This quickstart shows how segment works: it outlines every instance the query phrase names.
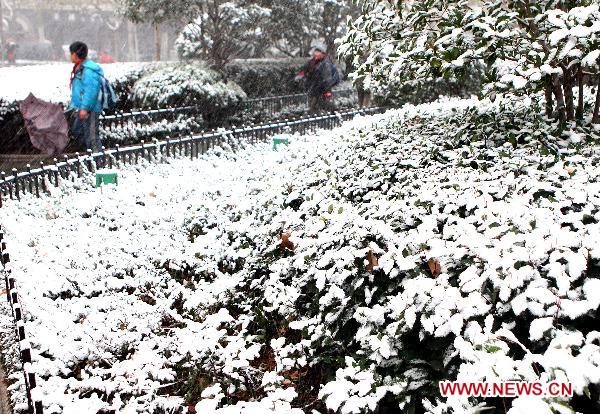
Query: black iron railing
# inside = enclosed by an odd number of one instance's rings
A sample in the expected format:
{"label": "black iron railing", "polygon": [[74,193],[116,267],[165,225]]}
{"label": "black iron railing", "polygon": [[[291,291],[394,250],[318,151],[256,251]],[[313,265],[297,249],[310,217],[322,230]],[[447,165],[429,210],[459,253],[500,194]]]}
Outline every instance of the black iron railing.
{"label": "black iron railing", "polygon": [[225,142],[244,141],[253,143],[266,140],[271,135],[288,132],[293,133],[298,132],[304,134],[317,129],[331,129],[357,115],[381,112],[383,108],[364,109],[284,121],[262,125],[258,125],[219,131],[215,131],[152,142],[147,142],[122,148],[117,145],[114,149],[104,149],[97,153],[78,154],[63,155],[62,159],[55,158],[53,163],[45,165],[42,161],[37,169],[28,165],[25,171],[12,170],[11,175],[0,171],[0,208],[8,200],[19,200],[26,194],[33,194],[37,197],[48,192],[50,186],[58,187],[61,180],[82,176],[86,173],[101,168],[113,168],[123,164],[136,164],[142,159],[159,162],[169,157],[178,156],[197,158],[210,149]]}
{"label": "black iron railing", "polygon": [[[129,121],[144,122],[150,120],[156,121],[161,120],[168,120],[173,121],[177,119],[178,115],[196,115],[200,113],[201,109],[200,104],[162,109],[156,109],[125,112],[100,117],[100,123],[103,128],[110,128],[114,125],[122,125]],[[253,112],[261,112],[271,117],[291,107],[300,106],[308,107],[307,94],[296,94],[249,99],[242,104],[249,110]],[[349,99],[355,96],[356,92],[352,89],[334,90],[334,97],[341,99]]]}
{"label": "black iron railing", "polygon": [[32,392],[37,386],[37,378],[32,363],[32,357],[30,345],[27,339],[26,330],[26,323],[23,310],[21,306],[19,293],[17,289],[18,285],[15,275],[12,272],[9,255],[3,229],[0,226],[0,272],[5,282],[5,287],[6,297],[10,307],[14,323],[14,329],[15,335],[19,348],[19,353],[23,371],[26,396],[28,404],[28,412],[32,414],[43,414],[43,405],[41,399],[41,395]]}

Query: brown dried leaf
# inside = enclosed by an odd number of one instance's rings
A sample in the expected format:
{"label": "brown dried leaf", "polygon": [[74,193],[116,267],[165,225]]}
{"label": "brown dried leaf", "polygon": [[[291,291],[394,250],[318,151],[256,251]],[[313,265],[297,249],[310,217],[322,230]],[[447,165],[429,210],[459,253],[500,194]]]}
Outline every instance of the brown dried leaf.
{"label": "brown dried leaf", "polygon": [[428,260],[428,265],[431,273],[434,278],[438,276],[441,272],[441,267],[440,263],[436,259],[432,258]]}
{"label": "brown dried leaf", "polygon": [[373,272],[375,268],[379,266],[378,260],[372,250],[368,250],[370,251],[367,254],[367,260],[368,262],[366,267],[366,271],[371,273]]}
{"label": "brown dried leaf", "polygon": [[291,236],[291,232],[287,231],[289,232],[282,233],[279,237],[281,241],[280,246],[279,245],[280,250],[286,250],[294,251],[295,247],[293,243],[289,240]]}

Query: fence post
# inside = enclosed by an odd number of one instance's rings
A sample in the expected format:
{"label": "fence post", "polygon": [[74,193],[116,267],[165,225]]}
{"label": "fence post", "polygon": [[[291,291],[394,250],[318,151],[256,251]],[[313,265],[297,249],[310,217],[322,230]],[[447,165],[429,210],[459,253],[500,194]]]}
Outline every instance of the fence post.
{"label": "fence post", "polygon": [[76,152],[75,155],[75,159],[74,163],[78,179],[79,177],[80,179],[82,175],[81,166],[81,161],[79,152]]}
{"label": "fence post", "polygon": [[102,155],[101,156],[101,167],[99,168],[106,168],[107,164],[106,155],[106,150],[105,146],[102,146],[100,150],[101,150]]}
{"label": "fence post", "polygon": [[93,150],[89,149],[85,152],[87,153],[88,169],[90,172],[94,172],[95,170],[95,165],[93,157],[92,151]]}
{"label": "fence post", "polygon": [[158,156],[160,149],[159,143],[158,139],[154,138],[153,143],[154,147],[153,154],[153,162],[155,163],[159,162],[159,156]]}
{"label": "fence post", "polygon": [[17,200],[20,200],[20,185],[18,177],[18,172],[16,168],[13,168],[12,171],[14,179],[15,187],[15,193]]}
{"label": "fence post", "polygon": [[55,183],[55,187],[58,187],[59,183],[59,177],[58,162],[57,158],[54,158],[54,173]]}
{"label": "fence post", "polygon": [[33,182],[31,169],[31,165],[28,163],[26,166],[26,167],[28,174],[28,185],[29,193],[32,194],[33,194]]}
{"label": "fence post", "polygon": [[[3,186],[0,186],[0,207],[2,207],[2,202],[3,204],[2,198],[4,191],[4,187],[5,186],[7,185],[6,180],[6,173],[3,171],[0,172],[0,177],[2,177],[2,182],[4,183],[4,186]],[[10,190],[10,186],[9,184],[9,188]]]}
{"label": "fence post", "polygon": [[65,154],[64,157],[64,161],[66,165],[66,179],[70,179],[73,172],[73,165],[69,162],[69,158],[67,154]]}
{"label": "fence post", "polygon": [[46,181],[46,175],[45,166],[43,161],[40,161],[40,165],[42,181],[41,186],[42,184],[42,190],[45,192],[47,192]]}

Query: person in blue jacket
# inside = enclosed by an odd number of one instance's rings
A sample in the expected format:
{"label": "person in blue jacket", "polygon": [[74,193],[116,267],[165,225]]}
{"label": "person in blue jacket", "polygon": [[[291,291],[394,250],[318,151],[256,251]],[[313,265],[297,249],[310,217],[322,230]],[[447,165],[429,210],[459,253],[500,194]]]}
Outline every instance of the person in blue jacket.
{"label": "person in blue jacket", "polygon": [[71,91],[71,97],[70,108],[73,112],[72,132],[75,136],[81,149],[86,150],[100,151],[102,147],[99,134],[99,117],[102,110],[102,104],[99,98],[99,94],[101,85],[101,78],[105,75],[102,69],[99,65],[88,58],[88,48],[85,43],[77,41],[71,44],[69,48],[71,55],[71,60],[74,65],[71,75],[70,83]]}

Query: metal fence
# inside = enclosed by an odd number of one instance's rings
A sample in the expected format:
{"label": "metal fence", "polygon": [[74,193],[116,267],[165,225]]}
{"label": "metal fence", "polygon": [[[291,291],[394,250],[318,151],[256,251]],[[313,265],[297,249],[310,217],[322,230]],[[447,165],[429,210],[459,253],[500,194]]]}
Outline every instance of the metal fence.
{"label": "metal fence", "polygon": [[356,110],[345,112],[285,121],[263,125],[259,125],[187,136],[159,141],[143,143],[122,148],[118,146],[110,150],[103,148],[101,152],[95,153],[64,155],[61,160],[55,158],[53,163],[47,166],[41,161],[39,168],[33,168],[28,164],[25,171],[12,170],[12,175],[8,176],[5,172],[0,172],[0,208],[8,200],[19,200],[27,193],[40,197],[44,193],[49,192],[49,186],[58,187],[61,180],[82,176],[87,172],[102,168],[112,168],[124,164],[136,164],[142,159],[158,162],[173,156],[184,156],[192,159],[197,158],[210,149],[225,142],[244,141],[251,143],[265,140],[271,135],[289,132],[299,132],[304,134],[317,129],[331,129],[359,114],[368,114],[380,112],[383,108],[369,108],[364,110]]}
{"label": "metal fence", "polygon": [[26,395],[28,406],[28,412],[34,414],[43,414],[43,406],[40,395],[32,392],[37,386],[37,379],[32,364],[31,352],[30,345],[27,339],[24,314],[20,302],[20,297],[17,290],[17,281],[12,271],[10,263],[10,258],[4,238],[4,232],[0,226],[0,273],[3,277],[5,282],[5,288],[7,300],[10,306],[15,326],[15,335],[19,345],[19,352],[23,370]]}
{"label": "metal fence", "polygon": [[[273,116],[291,107],[299,107],[303,106],[308,109],[308,98],[306,94],[295,94],[293,95],[286,95],[251,99],[247,101],[248,106],[251,111],[264,113],[270,116]],[[356,95],[356,91],[352,89],[346,89],[342,90],[334,90],[334,97],[337,99],[348,99]]]}
{"label": "metal fence", "polygon": [[[138,122],[155,122],[163,120],[175,121],[179,115],[198,115],[201,111],[201,105],[192,105],[170,108],[134,111],[126,113],[122,112],[112,115],[100,116],[100,123],[102,128],[109,129],[115,126],[122,126],[131,121]],[[273,117],[291,107],[308,106],[307,94],[296,94],[292,95],[273,96],[246,100],[244,104],[245,108],[254,113],[263,113],[269,117]],[[354,89],[334,90],[334,97],[342,99],[348,99],[353,97],[356,93]]]}

